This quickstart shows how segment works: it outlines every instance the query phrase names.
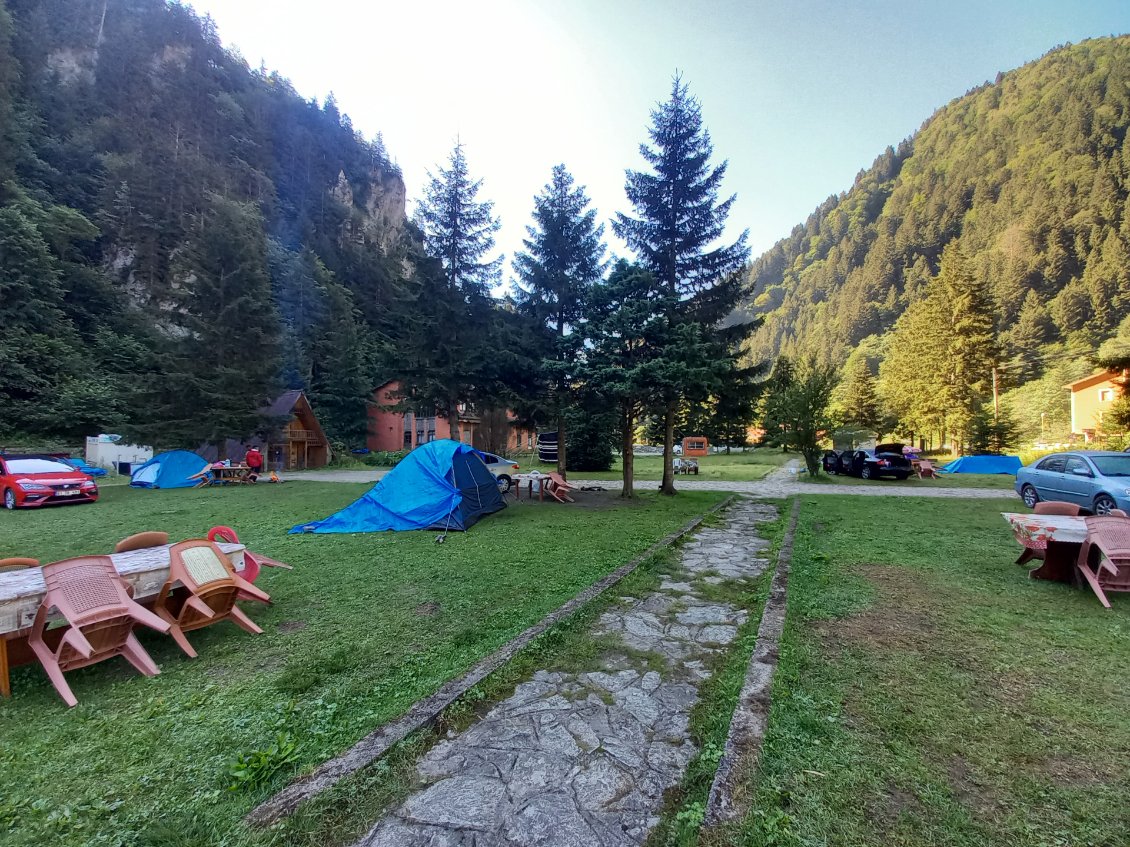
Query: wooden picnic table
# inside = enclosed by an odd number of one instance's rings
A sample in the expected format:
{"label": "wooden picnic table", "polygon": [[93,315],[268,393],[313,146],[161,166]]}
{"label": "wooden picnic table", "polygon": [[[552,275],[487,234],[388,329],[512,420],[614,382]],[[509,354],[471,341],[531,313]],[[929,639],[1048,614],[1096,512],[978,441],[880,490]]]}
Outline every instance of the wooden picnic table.
{"label": "wooden picnic table", "polygon": [[[1078,584],[1076,565],[1081,548],[1087,534],[1085,517],[1002,512],[1019,544],[1030,550],[1043,550],[1044,556],[1042,564],[1029,573],[1031,578]],[[1022,563],[1024,556],[1017,563]]]}
{"label": "wooden picnic table", "polygon": [[216,485],[239,484],[246,484],[250,482],[249,478],[250,468],[245,465],[234,465],[230,466],[211,466],[188,478],[198,480],[196,487],[203,487]]}
{"label": "wooden picnic table", "polygon": [[[46,586],[39,567],[0,573],[0,695],[10,696],[9,667],[34,662],[35,658],[27,643],[27,636],[41,602],[46,595]],[[109,555],[119,574],[132,586],[134,599],[143,604],[154,601],[169,576],[171,544]],[[237,572],[243,572],[245,545],[221,542],[217,545],[228,557]]]}

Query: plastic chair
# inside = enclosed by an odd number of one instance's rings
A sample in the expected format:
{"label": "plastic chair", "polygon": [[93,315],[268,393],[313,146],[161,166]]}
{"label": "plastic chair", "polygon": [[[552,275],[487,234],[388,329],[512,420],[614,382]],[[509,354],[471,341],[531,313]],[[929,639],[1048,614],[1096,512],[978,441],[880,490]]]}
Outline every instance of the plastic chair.
{"label": "plastic chair", "polygon": [[167,545],[169,541],[169,533],[156,531],[146,531],[129,536],[116,544],[113,553],[119,553]]}
{"label": "plastic chair", "polygon": [[568,495],[569,491],[576,490],[576,487],[571,485],[557,472],[552,472],[547,475],[550,483],[546,490],[550,494],[559,502],[566,502],[573,503],[576,501]]}
{"label": "plastic chair", "polygon": [[920,459],[917,463],[917,474],[920,479],[932,478],[935,479],[940,479],[940,475],[930,461],[926,459]]}
{"label": "plastic chair", "polygon": [[0,573],[5,572],[25,569],[39,566],[40,562],[36,559],[23,557],[12,557],[8,558],[0,559]]}
{"label": "plastic chair", "polygon": [[[292,571],[292,566],[255,552],[244,549],[244,569],[238,574],[249,582],[253,583],[257,580],[262,567],[276,567]],[[222,525],[211,527],[206,536],[209,541],[222,541],[230,543],[241,543],[237,533],[233,528]],[[247,596],[245,599],[254,599]]]}
{"label": "plastic chair", "polygon": [[1119,509],[1115,508],[1110,510],[1107,514],[1108,516],[1119,517],[1123,518],[1130,517],[1126,511]]}
{"label": "plastic chair", "polygon": [[[28,638],[29,645],[43,666],[54,687],[68,706],[75,706],[77,701],[64,677],[65,672],[121,655],[142,674],[154,677],[160,670],[133,635],[134,624],[141,623],[163,633],[170,631],[170,625],[132,600],[108,556],[89,556],[69,559],[44,565],[42,571],[48,591],[38,610]],[[54,606],[69,625],[56,648],[48,647],[43,638],[49,611]]]}
{"label": "plastic chair", "polygon": [[1033,513],[1045,515],[1080,516],[1083,508],[1077,504],[1059,501],[1040,501],[1034,506]]}
{"label": "plastic chair", "polygon": [[1130,592],[1130,523],[1124,518],[1116,516],[1090,516],[1085,518],[1087,526],[1087,535],[1079,554],[1076,567],[1106,609],[1111,608],[1105,592]]}
{"label": "plastic chair", "polygon": [[[186,654],[193,658],[198,655],[185,636],[186,632],[229,619],[251,634],[259,634],[263,631],[234,604],[239,597],[270,603],[270,597],[237,574],[227,558],[214,542],[202,539],[181,542],[170,547],[170,575],[159,594],[154,607],[157,614],[171,625],[170,634]],[[178,581],[188,591],[172,593]]]}

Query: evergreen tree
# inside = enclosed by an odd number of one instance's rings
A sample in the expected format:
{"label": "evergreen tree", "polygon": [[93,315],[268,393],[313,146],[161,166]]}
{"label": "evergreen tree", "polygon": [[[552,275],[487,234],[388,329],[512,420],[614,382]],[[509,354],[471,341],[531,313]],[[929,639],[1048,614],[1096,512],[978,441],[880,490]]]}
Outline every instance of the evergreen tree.
{"label": "evergreen tree", "polygon": [[373,388],[372,363],[359,312],[355,309],[352,295],[348,290],[331,279],[323,284],[325,303],[324,316],[318,326],[310,351],[312,364],[310,399],[329,438],[343,442],[348,446],[363,446],[367,435],[367,412]]}
{"label": "evergreen tree", "polygon": [[666,312],[668,293],[648,270],[620,260],[606,281],[593,287],[587,305],[589,347],[584,360],[583,382],[588,392],[605,399],[607,405],[615,409],[621,456],[623,481],[621,497],[634,498],[634,447],[636,426],[641,414],[662,392],[662,381],[658,373],[658,360],[668,343]]}
{"label": "evergreen tree", "polygon": [[802,454],[809,474],[815,478],[821,471],[821,439],[838,426],[839,421],[830,410],[830,398],[837,384],[839,377],[836,367],[818,363],[813,356],[795,366],[788,362],[784,368],[776,368],[770,378],[763,408],[762,426],[767,430],[767,439],[788,449],[796,450]]}
{"label": "evergreen tree", "polygon": [[428,174],[429,182],[417,212],[428,252],[441,260],[449,284],[468,296],[489,296],[492,286],[497,283],[503,259],[502,255],[488,261],[482,261],[493,249],[495,244],[494,236],[502,224],[493,215],[493,203],[475,200],[483,181],[473,181],[470,176],[462,144],[457,143],[450,157],[448,168],[439,166],[437,175]]}
{"label": "evergreen tree", "polygon": [[994,305],[984,282],[975,277],[964,254],[956,242],[950,242],[943,251],[938,281],[951,311],[947,369],[949,422],[954,435],[963,443],[969,439],[976,416],[992,392],[992,375],[999,358],[994,321]]}
{"label": "evergreen tree", "polygon": [[548,382],[550,407],[558,433],[558,472],[564,475],[568,466],[567,416],[576,367],[585,342],[582,327],[584,302],[589,288],[600,279],[606,266],[604,259],[603,226],[596,223],[596,211],[588,208],[589,202],[583,187],[575,187],[573,178],[562,163],[553,168],[551,181],[535,199],[534,226],[527,226],[526,251],[515,255],[514,265],[519,278],[517,298],[520,310],[551,335],[547,342],[550,355],[543,357],[540,363]]}
{"label": "evergreen tree", "polygon": [[183,256],[179,267],[185,281],[181,310],[188,334],[177,342],[168,362],[168,373],[157,380],[159,418],[153,429],[158,443],[194,447],[203,442],[218,444],[222,450],[226,438],[242,439],[259,431],[264,424],[258,410],[271,400],[278,388],[280,322],[270,295],[266,242],[257,208],[215,196],[198,232]]}
{"label": "evergreen tree", "polygon": [[849,358],[839,390],[838,412],[843,421],[874,431],[879,437],[884,433],[880,431],[884,424],[885,416],[882,411],[875,383],[875,378],[865,356],[854,356]]}
{"label": "evergreen tree", "polygon": [[[640,145],[640,151],[651,171],[627,171],[626,192],[635,216],[619,213],[612,227],[666,291],[669,305],[666,314],[671,337],[688,343],[696,335],[706,340],[710,332],[675,330],[678,324],[712,327],[732,310],[741,291],[737,273],[748,256],[744,231],[734,244],[717,246],[735,197],[720,201],[718,195],[727,164],[709,165],[714,148],[702,121],[701,106],[678,76],[673,80],[670,99],[653,110],[649,137],[654,146]],[[689,393],[702,393],[702,384],[693,381],[698,369],[686,369],[681,380],[675,372],[668,373],[670,387],[665,393],[662,411],[665,423],[663,493],[675,493],[672,465],[674,430],[679,401]]]}

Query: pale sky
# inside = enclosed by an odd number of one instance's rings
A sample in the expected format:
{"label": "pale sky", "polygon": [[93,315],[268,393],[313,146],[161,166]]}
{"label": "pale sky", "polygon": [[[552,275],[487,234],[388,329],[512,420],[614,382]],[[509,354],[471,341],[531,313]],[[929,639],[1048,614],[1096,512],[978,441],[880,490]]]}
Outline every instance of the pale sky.
{"label": "pale sky", "polygon": [[[253,68],[261,63],[289,78],[299,93],[322,101],[332,90],[341,109],[367,138],[381,131],[390,154],[403,170],[410,210],[437,164],[445,164],[457,138],[463,142],[471,173],[484,181],[479,199],[492,200],[503,225],[497,248],[509,257],[522,247],[535,196],[549,180],[552,166],[562,161],[588,192],[602,220],[627,209],[623,171],[644,168],[638,149],[650,123],[650,109],[669,94],[673,73],[680,72],[699,101],[715,146],[715,161],[730,160],[722,195],[738,194],[730,219],[730,240],[747,227],[754,258],[786,234],[828,196],[846,190],[879,153],[913,133],[937,108],[996,75],[1032,60],[1059,44],[1130,31],[1129,0],[748,0],[438,0],[394,3],[371,0],[191,0],[198,13],[212,15],[224,44],[238,50]],[[624,253],[607,226],[610,248]]]}

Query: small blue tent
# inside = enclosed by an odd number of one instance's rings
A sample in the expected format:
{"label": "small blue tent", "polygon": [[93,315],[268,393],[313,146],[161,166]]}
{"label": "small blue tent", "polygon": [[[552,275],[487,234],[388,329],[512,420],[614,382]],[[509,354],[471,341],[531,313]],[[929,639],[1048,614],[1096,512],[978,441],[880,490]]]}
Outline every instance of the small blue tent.
{"label": "small blue tent", "polygon": [[939,469],[943,472],[950,473],[999,474],[1009,474],[1013,475],[1023,466],[1018,456],[984,455],[962,456]]}
{"label": "small blue tent", "polygon": [[208,468],[208,462],[197,454],[186,451],[172,451],[159,454],[134,470],[131,475],[130,485],[134,487],[163,489],[191,487],[195,486],[199,480],[189,478]]}
{"label": "small blue tent", "polygon": [[375,532],[387,530],[446,529],[462,531],[468,529],[483,516],[501,510],[505,506],[496,481],[473,447],[445,439],[424,444],[414,450],[362,497],[338,512],[322,520],[293,527],[290,532],[336,533]]}

